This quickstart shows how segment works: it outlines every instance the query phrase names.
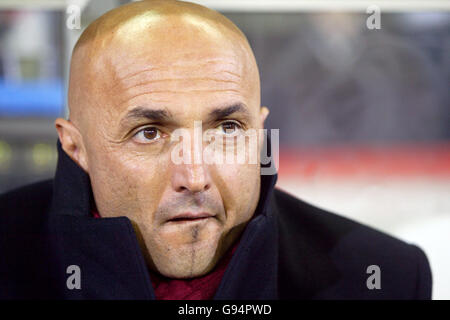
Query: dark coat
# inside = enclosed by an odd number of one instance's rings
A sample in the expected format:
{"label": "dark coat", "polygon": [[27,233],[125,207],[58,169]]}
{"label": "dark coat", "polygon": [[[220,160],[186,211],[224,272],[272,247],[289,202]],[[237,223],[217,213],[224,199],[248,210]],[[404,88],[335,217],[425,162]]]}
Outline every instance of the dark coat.
{"label": "dark coat", "polygon": [[[430,299],[432,278],[428,261],[421,249],[366,226],[315,207],[274,188],[277,176],[262,176],[260,200],[253,219],[249,222],[215,295],[215,299]],[[59,156],[55,179],[23,187],[0,196],[0,299],[154,299],[154,293],[147,268],[134,231],[129,219],[125,217],[96,219],[91,216],[92,193],[88,175],[69,158],[58,144]],[[71,265],[78,265],[81,271],[81,289],[68,290],[66,283],[69,276],[66,268]],[[381,289],[368,289],[367,280],[371,275],[366,272],[369,265],[377,265],[380,269]]]}

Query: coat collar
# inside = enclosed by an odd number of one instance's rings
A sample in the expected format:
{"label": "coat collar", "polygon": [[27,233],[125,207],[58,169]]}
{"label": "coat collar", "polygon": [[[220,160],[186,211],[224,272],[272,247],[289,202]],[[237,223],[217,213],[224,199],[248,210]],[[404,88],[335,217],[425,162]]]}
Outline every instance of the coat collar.
{"label": "coat collar", "polygon": [[[65,153],[58,140],[58,162],[54,182],[49,229],[55,238],[51,246],[55,254],[54,258],[59,267],[61,279],[67,279],[66,268],[71,264],[79,265],[86,279],[84,290],[62,290],[62,295],[67,298],[84,299],[94,297],[103,299],[155,299],[154,293],[144,259],[139,247],[137,239],[129,219],[125,217],[96,219],[91,217],[91,208],[94,203],[89,176]],[[277,263],[278,257],[276,220],[270,201],[278,175],[261,175],[261,189],[259,202],[253,217],[242,234],[240,242],[227,268],[214,299],[274,299],[277,295]]]}
{"label": "coat collar", "polygon": [[88,174],[73,161],[62,148],[60,141],[57,142],[58,158],[56,171],[54,179],[52,205],[52,213],[60,215],[68,215],[82,217],[86,217],[91,215],[90,209],[93,202],[93,196],[90,181]]}

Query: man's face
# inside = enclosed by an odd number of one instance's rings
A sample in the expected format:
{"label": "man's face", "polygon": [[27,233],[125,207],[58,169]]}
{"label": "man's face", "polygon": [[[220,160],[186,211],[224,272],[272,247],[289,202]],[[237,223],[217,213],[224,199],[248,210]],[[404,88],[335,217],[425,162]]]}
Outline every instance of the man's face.
{"label": "man's face", "polygon": [[[192,148],[181,152],[191,151],[192,159],[198,150],[194,136],[194,121],[201,121],[203,131],[222,138],[226,141],[245,134],[248,129],[261,129],[266,115],[259,105],[259,84],[248,58],[248,53],[238,44],[195,29],[179,34],[180,30],[166,26],[160,28],[166,37],[149,40],[147,34],[138,35],[131,41],[118,39],[99,60],[99,70],[106,70],[89,80],[95,88],[95,108],[90,108],[83,117],[89,119],[81,132],[86,152],[86,162],[98,211],[104,217],[127,216],[134,225],[150,266],[165,276],[176,278],[186,278],[198,276],[210,271],[240,233],[253,214],[259,198],[260,184],[259,152],[257,163],[207,163],[176,164],[173,160],[173,151],[177,143],[171,140],[176,129],[185,128],[190,135]],[[202,141],[203,149],[208,144]]]}

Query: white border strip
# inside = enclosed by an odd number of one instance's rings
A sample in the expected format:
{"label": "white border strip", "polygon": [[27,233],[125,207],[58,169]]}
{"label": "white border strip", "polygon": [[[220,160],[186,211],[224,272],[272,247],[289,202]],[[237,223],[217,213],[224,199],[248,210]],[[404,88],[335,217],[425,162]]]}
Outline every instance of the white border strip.
{"label": "white border strip", "polygon": [[306,12],[317,11],[321,12],[338,11],[352,11],[365,12],[368,7],[372,5],[378,5],[382,12],[397,12],[420,11],[450,11],[450,0],[384,0],[380,1],[360,0],[189,0],[191,1],[219,11],[232,12]]}
{"label": "white border strip", "polygon": [[[375,5],[379,6],[382,12],[441,11],[450,11],[450,0],[343,0],[188,0],[222,12],[315,12],[348,11],[365,12],[370,5]],[[48,10],[65,10],[68,4],[78,4],[83,8],[89,0],[0,0],[0,10],[5,9],[25,9]]]}
{"label": "white border strip", "polygon": [[4,10],[8,9],[13,10],[66,10],[68,5],[73,4],[78,5],[82,10],[90,0],[0,0],[0,10]]}

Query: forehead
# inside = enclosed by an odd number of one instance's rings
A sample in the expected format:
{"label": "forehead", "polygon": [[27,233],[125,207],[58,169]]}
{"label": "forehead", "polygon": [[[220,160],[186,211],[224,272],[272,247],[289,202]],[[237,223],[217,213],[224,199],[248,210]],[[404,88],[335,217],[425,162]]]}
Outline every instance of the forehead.
{"label": "forehead", "polygon": [[144,95],[149,99],[158,97],[164,100],[173,100],[200,97],[204,98],[216,96],[233,95],[240,95],[244,96],[247,94],[246,89],[245,78],[242,66],[233,56],[217,55],[213,55],[209,57],[197,58],[193,57],[174,60],[173,62],[161,63],[143,63],[133,62],[133,68],[123,68],[119,74],[119,71],[109,85],[111,89],[117,96],[115,100],[119,107],[124,104],[131,104],[141,96]]}
{"label": "forehead", "polygon": [[[133,105],[163,105],[167,108],[176,108],[185,110],[192,106],[216,105],[220,100],[245,100],[241,101],[248,104],[255,90],[254,85],[256,80],[251,77],[245,55],[240,51],[231,46],[201,39],[192,43],[172,43],[169,51],[159,46],[159,42],[153,42],[144,48],[128,48],[124,51],[118,50],[111,51],[105,63],[107,74],[103,79],[106,94],[104,98],[108,101],[107,105],[119,113]],[[164,43],[163,47],[168,45]]]}

